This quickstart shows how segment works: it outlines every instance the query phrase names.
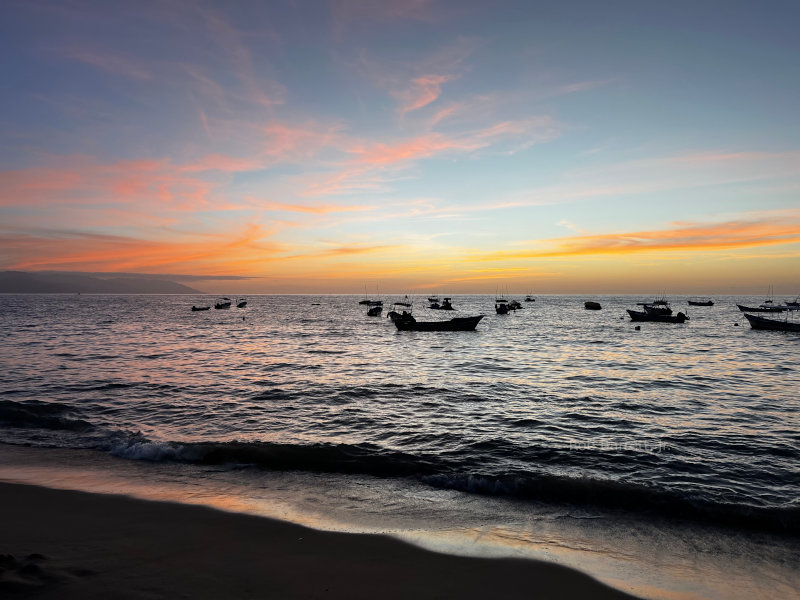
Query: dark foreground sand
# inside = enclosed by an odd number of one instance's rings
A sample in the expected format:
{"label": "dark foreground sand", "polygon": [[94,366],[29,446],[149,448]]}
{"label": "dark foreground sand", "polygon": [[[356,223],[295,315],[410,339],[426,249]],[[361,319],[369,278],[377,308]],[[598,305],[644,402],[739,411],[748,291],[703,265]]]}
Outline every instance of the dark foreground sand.
{"label": "dark foreground sand", "polygon": [[166,598],[226,599],[231,598],[414,598],[503,598],[631,598],[571,569],[536,561],[463,558],[429,552],[387,537],[321,532],[282,522],[193,506],[135,500],[126,497],[57,490],[24,485],[0,483],[0,597],[137,599]]}

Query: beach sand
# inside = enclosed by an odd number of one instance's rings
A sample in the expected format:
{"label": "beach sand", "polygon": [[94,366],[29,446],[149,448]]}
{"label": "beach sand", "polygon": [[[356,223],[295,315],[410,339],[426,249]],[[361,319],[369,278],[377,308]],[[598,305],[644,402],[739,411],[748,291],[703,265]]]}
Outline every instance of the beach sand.
{"label": "beach sand", "polygon": [[93,494],[0,482],[0,596],[71,599],[102,598],[130,599],[179,598],[208,599],[243,598],[528,598],[632,598],[572,569],[532,560],[466,558],[430,552],[385,536],[323,532],[284,522],[195,506],[138,500],[122,496]]}

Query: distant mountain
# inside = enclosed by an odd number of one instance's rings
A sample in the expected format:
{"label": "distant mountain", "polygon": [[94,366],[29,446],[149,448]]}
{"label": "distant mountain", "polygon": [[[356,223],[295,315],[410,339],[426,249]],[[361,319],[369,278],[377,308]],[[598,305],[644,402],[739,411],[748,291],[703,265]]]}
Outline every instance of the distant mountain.
{"label": "distant mountain", "polygon": [[0,272],[0,293],[95,293],[118,294],[198,294],[203,292],[169,280],[135,276],[115,277],[110,273],[108,279],[74,273],[46,273],[11,271]]}

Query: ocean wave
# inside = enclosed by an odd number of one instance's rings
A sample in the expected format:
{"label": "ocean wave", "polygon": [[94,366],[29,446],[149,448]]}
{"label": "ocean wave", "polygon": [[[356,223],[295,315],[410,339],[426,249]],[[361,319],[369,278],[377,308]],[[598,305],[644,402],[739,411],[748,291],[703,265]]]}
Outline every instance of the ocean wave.
{"label": "ocean wave", "polygon": [[208,465],[248,466],[277,471],[297,471],[365,475],[388,478],[401,477],[413,478],[433,487],[482,495],[505,496],[522,500],[639,513],[645,512],[666,518],[689,519],[711,524],[794,535],[800,535],[800,505],[773,507],[718,502],[698,494],[627,481],[529,472],[492,474],[459,470],[454,465],[435,455],[416,455],[383,449],[370,444],[298,444],[236,441],[184,443],[151,441],[140,434],[130,434],[125,438],[117,439],[105,448],[116,456],[137,460],[185,462]]}
{"label": "ocean wave", "polygon": [[423,482],[436,487],[483,495],[506,496],[549,503],[564,504],[640,513],[645,512],[668,518],[696,520],[711,524],[794,535],[800,535],[800,504],[778,507],[766,507],[743,504],[722,503],[692,495],[648,485],[587,477],[557,476],[545,474],[517,474],[489,475],[461,473],[425,475],[420,478]]}
{"label": "ocean wave", "polygon": [[93,424],[76,417],[72,408],[63,404],[33,400],[17,402],[8,400],[0,400],[0,424],[6,427],[34,429],[67,430],[79,432],[94,430]]}
{"label": "ocean wave", "polygon": [[119,457],[141,460],[189,462],[199,464],[218,465],[222,464],[247,465],[278,471],[292,470],[331,473],[374,475],[384,477],[417,476],[436,472],[435,461],[395,451],[386,451],[369,444],[356,445],[344,444],[315,444],[303,445],[262,442],[242,442],[238,441],[182,443],[172,442],[154,442],[138,434],[131,434],[129,438],[111,440],[105,449]]}

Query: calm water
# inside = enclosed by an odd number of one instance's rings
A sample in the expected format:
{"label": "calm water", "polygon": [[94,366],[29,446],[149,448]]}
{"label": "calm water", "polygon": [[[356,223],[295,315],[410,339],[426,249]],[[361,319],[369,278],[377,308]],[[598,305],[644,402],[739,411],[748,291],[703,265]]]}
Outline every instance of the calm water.
{"label": "calm water", "polygon": [[[624,314],[641,297],[599,297],[603,311],[584,311],[582,296],[541,296],[514,315],[495,316],[492,296],[455,296],[456,314],[487,314],[475,332],[398,332],[388,318],[370,318],[355,296],[252,296],[245,310],[190,312],[191,304],[214,304],[207,296],[1,296],[0,442],[46,448],[37,460],[21,453],[6,461],[5,477],[25,479],[15,465],[56,478],[46,467],[62,459],[65,472],[75,472],[80,464],[94,473],[77,488],[132,470],[127,482],[150,478],[164,489],[199,486],[218,504],[255,497],[283,506],[281,515],[308,521],[402,530],[407,538],[426,537],[427,545],[463,546],[444,530],[495,530],[528,518],[525,527],[515,526],[482,547],[541,548],[542,541],[592,553],[603,539],[605,556],[628,552],[669,530],[673,544],[686,538],[683,526],[694,532],[693,548],[674,547],[668,552],[686,562],[703,563],[696,546],[715,539],[712,553],[739,555],[748,547],[774,580],[765,590],[793,590],[800,522],[800,334],[752,331],[734,303],[760,303],[757,297],[717,298],[715,307],[690,307],[687,325],[643,323],[638,332]],[[675,586],[674,565],[661,574],[674,582],[669,592],[724,597],[731,590]],[[453,317],[415,303],[417,320]],[[630,581],[619,569],[594,572],[609,581]],[[687,311],[686,299],[672,298],[673,309]],[[635,591],[654,596],[664,594],[638,586]]]}

